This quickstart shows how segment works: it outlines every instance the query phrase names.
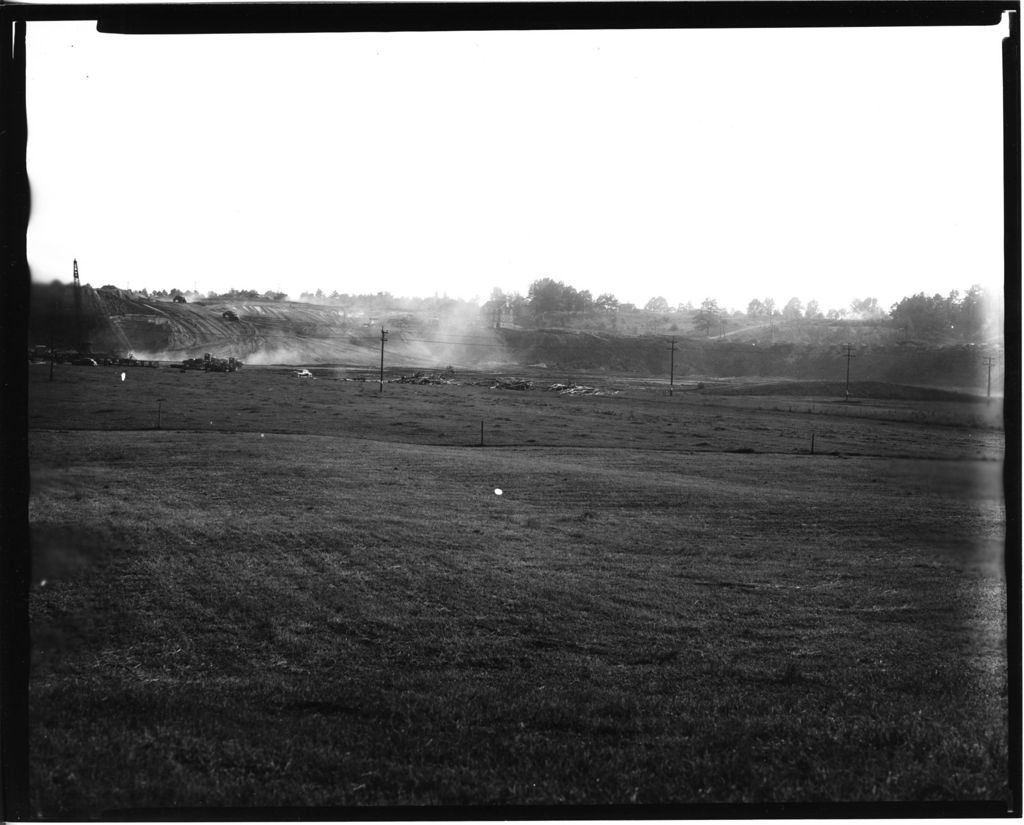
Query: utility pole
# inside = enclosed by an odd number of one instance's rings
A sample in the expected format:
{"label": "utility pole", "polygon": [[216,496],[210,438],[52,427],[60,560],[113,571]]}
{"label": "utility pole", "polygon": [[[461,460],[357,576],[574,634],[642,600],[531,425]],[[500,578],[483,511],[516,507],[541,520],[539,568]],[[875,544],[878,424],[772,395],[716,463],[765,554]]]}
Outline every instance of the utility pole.
{"label": "utility pole", "polygon": [[846,374],[845,401],[848,401],[849,397],[850,365],[850,362],[853,356],[852,353],[852,344],[846,344],[846,354],[845,356],[847,360]]}
{"label": "utility pole", "polygon": [[994,364],[994,359],[989,355],[986,359],[986,364],[988,369],[987,392],[987,404],[989,404],[991,400],[991,378],[992,368]]}
{"label": "utility pole", "polygon": [[669,395],[673,396],[674,380],[674,357],[676,350],[676,338],[672,336],[670,348],[670,386]]}
{"label": "utility pole", "polygon": [[80,353],[87,349],[83,346],[82,319],[81,293],[79,273],[77,263],[77,259],[73,259],[73,277],[74,295],[76,314],[76,348]]}
{"label": "utility pole", "polygon": [[381,327],[381,351],[380,370],[379,389],[379,393],[382,393],[383,387],[384,352],[384,345],[387,339],[388,331]]}
{"label": "utility pole", "polygon": [[53,381],[55,357],[54,340],[54,321],[58,313],[58,301],[55,292],[52,309],[52,313],[50,318],[49,339],[49,351],[50,355],[49,374],[49,381]]}

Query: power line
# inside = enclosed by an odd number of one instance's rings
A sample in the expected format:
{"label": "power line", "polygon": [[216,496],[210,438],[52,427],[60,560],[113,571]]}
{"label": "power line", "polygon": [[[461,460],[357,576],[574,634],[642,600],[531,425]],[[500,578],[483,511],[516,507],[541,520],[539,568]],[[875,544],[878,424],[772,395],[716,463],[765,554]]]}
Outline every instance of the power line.
{"label": "power line", "polygon": [[428,339],[407,338],[399,331],[399,338],[396,339],[395,343],[413,343],[411,344],[421,343],[473,346],[496,348],[504,348],[505,344],[495,343],[488,343],[481,340],[465,339],[457,341],[448,341]]}
{"label": "power line", "polygon": [[486,343],[482,341],[475,341],[470,339],[457,341],[445,341],[428,339],[402,338],[400,339],[402,343],[428,343],[437,344],[456,345],[475,346],[497,348],[504,348],[503,344]]}

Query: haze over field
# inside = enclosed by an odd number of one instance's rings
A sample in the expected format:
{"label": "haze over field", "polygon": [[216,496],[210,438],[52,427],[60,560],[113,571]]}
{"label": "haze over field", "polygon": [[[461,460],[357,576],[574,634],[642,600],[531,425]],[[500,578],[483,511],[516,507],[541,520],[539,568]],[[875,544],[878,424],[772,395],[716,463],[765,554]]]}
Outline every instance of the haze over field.
{"label": "haze over field", "polygon": [[98,34],[93,23],[32,22],[28,28],[29,170],[33,203],[28,242],[34,280],[70,279],[71,259],[78,258],[85,282],[135,288],[307,292],[389,293],[486,300],[494,287],[525,294],[529,284],[545,276],[642,306],[655,295],[674,306],[714,296],[721,306],[743,310],[754,297],[817,299],[824,308],[847,307],[853,299],[873,295],[883,307],[918,292],[947,294],[977,282],[994,294],[1003,286],[1000,41],[1007,26],[892,29],[500,32],[142,37]]}

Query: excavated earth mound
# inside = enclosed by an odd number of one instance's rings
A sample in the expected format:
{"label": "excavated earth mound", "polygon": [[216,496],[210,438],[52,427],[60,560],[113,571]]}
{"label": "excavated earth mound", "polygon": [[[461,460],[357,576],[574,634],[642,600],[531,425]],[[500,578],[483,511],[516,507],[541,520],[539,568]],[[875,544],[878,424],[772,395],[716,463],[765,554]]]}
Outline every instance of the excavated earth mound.
{"label": "excavated earth mound", "polygon": [[[40,287],[33,292],[29,348],[47,343],[53,335],[56,348],[80,348],[79,343],[87,340],[91,352],[149,360],[177,362],[209,353],[218,358],[234,357],[249,365],[269,364],[377,366],[381,351],[381,327],[387,326],[386,364],[439,371],[451,366],[463,369],[541,367],[563,378],[574,371],[668,377],[672,358],[676,380],[711,377],[787,379],[822,382],[821,394],[834,396],[847,368],[846,346],[835,343],[777,343],[740,340],[627,335],[562,329],[493,329],[480,319],[437,319],[399,313],[378,318],[350,315],[337,306],[267,301],[202,301],[186,303],[152,299],[112,287],[80,289],[81,313],[77,312],[71,287]],[[856,344],[852,364],[853,380],[888,385],[887,397],[892,397],[891,385],[911,385],[974,393],[985,390],[984,353],[970,345],[935,347],[880,342]],[[806,383],[797,388],[775,383],[771,394],[808,394]],[[730,391],[751,394],[764,391],[748,386]],[[923,391],[905,388],[901,397],[910,398]],[[992,381],[999,387],[1002,377],[998,366]]]}

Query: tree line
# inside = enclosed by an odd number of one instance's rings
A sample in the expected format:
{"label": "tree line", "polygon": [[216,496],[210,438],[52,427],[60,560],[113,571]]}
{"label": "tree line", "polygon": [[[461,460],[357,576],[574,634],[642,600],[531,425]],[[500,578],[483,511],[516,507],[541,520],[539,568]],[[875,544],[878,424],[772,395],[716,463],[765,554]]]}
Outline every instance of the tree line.
{"label": "tree line", "polygon": [[594,296],[589,292],[550,278],[541,278],[531,283],[525,296],[495,288],[483,308],[484,314],[499,326],[503,318],[513,318],[519,325],[538,324],[561,314],[586,314],[603,315],[608,313],[637,312],[684,315],[708,337],[728,320],[767,324],[804,322],[855,321],[890,323],[903,332],[906,338],[952,338],[967,341],[978,339],[994,320],[986,314],[985,297],[982,286],[972,285],[963,296],[956,290],[945,296],[920,293],[902,299],[886,310],[875,297],[856,298],[846,307],[823,310],[817,300],[802,301],[794,296],[780,308],[773,297],[752,298],[744,312],[726,310],[713,298],[706,298],[697,308],[689,302],[672,307],[663,296],[654,296],[642,307],[619,301],[611,292]]}
{"label": "tree line", "polygon": [[[986,296],[981,286],[973,285],[963,294],[956,290],[945,296],[920,293],[906,297],[885,310],[874,297],[856,298],[846,307],[823,310],[818,301],[793,297],[780,307],[772,296],[752,298],[744,311],[724,309],[715,298],[705,298],[698,307],[689,302],[673,306],[662,296],[652,296],[642,307],[622,301],[609,292],[596,295],[547,276],[531,282],[526,295],[495,288],[481,308],[486,324],[532,326],[555,322],[568,316],[602,318],[648,314],[683,317],[707,336],[723,331],[727,322],[766,325],[835,321],[861,321],[892,324],[907,339],[951,339],[974,342],[1002,320],[993,318],[987,313]],[[301,301],[383,313],[395,309],[443,314],[455,310],[466,310],[479,305],[478,301],[467,301],[435,295],[430,298],[398,298],[385,291],[370,294],[326,293],[321,289],[300,294]],[[167,290],[136,290],[141,297],[169,300],[187,296],[190,300],[257,301],[287,301],[286,292],[238,289],[204,294],[171,288]]]}

